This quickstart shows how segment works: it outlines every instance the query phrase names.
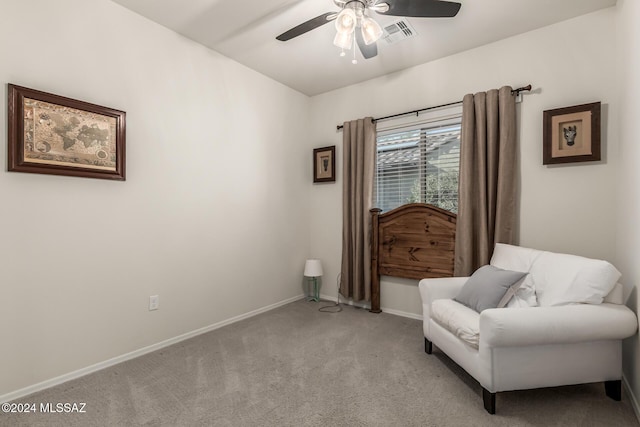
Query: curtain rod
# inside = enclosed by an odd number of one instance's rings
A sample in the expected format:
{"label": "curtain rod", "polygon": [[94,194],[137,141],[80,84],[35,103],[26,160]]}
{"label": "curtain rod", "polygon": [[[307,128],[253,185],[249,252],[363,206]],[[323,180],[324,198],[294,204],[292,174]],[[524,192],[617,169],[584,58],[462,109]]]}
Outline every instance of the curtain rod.
{"label": "curtain rod", "polygon": [[[391,115],[373,119],[374,122],[407,115],[411,115],[415,114],[417,115],[422,112],[445,107],[461,104],[464,101],[458,101],[430,107],[420,109],[402,113]],[[515,89],[511,91],[512,95],[517,95],[521,92],[525,91],[529,91],[533,88],[530,84],[529,85]],[[337,131],[343,130],[343,125],[337,125]]]}

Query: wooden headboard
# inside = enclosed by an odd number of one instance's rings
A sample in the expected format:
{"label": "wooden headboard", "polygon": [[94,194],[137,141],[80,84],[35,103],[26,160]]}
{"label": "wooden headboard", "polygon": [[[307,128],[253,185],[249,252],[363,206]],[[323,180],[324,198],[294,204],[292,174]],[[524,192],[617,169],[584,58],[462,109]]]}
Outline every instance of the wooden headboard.
{"label": "wooden headboard", "polygon": [[380,313],[380,275],[417,279],[453,276],[456,221],[457,215],[429,204],[415,203],[405,205],[383,214],[380,209],[371,209],[372,230],[371,247],[371,312]]}

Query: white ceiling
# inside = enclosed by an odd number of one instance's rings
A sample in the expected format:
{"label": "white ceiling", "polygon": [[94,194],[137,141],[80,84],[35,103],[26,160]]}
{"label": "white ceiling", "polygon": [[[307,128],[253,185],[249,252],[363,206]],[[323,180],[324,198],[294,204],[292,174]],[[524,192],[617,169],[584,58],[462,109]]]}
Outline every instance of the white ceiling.
{"label": "white ceiling", "polygon": [[[463,5],[456,18],[407,18],[419,36],[390,45],[382,41],[378,42],[378,56],[367,61],[358,53],[358,65],[351,64],[352,51],[345,57],[339,57],[340,49],[332,44],[335,28],[332,22],[287,42],[276,41],[276,36],[293,27],[325,12],[338,10],[331,0],[112,0],[117,3],[280,82],[310,96],[356,83],[440,58],[613,5],[617,0],[457,0]],[[373,13],[373,17],[383,26],[398,19]]]}

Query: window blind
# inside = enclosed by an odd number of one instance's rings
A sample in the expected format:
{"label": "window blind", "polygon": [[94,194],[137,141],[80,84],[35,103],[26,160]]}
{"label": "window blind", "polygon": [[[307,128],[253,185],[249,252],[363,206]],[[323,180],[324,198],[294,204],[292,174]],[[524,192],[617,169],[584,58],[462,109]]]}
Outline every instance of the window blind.
{"label": "window blind", "polygon": [[375,188],[375,205],[385,212],[407,203],[428,203],[452,212],[457,213],[461,117],[456,117],[399,127],[378,133]]}

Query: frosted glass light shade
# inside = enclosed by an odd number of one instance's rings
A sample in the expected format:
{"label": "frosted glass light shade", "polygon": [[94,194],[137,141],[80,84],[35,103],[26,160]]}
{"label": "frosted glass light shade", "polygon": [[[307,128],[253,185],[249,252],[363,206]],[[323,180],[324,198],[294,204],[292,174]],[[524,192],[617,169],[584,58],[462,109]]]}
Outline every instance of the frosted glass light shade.
{"label": "frosted glass light shade", "polygon": [[374,20],[368,17],[363,17],[361,24],[361,28],[364,42],[367,46],[377,41],[383,35],[383,31],[379,24]]}
{"label": "frosted glass light shade", "polygon": [[306,260],[304,272],[304,276],[309,277],[321,277],[323,274],[322,266],[320,260],[316,259],[310,259]]}
{"label": "frosted glass light shade", "polygon": [[353,33],[344,33],[338,32],[335,37],[333,43],[334,45],[343,49],[351,49],[351,48],[353,41]]}
{"label": "frosted glass light shade", "polygon": [[345,8],[338,14],[335,23],[336,28],[339,33],[349,33],[353,31],[357,23],[357,19],[354,10]]}

